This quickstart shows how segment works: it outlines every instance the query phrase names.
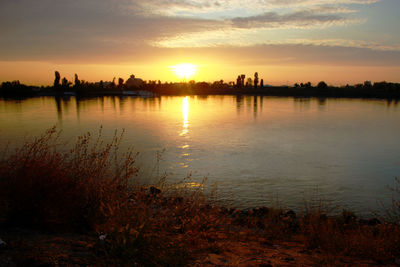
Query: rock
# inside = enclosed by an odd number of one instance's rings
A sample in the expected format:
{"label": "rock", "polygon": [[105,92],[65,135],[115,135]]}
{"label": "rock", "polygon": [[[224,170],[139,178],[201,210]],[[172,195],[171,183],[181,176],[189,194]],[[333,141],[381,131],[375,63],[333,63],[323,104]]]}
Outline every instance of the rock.
{"label": "rock", "polygon": [[0,249],[5,248],[7,247],[7,243],[1,239],[0,240]]}
{"label": "rock", "polygon": [[105,234],[101,235],[99,237],[99,243],[102,247],[103,246],[107,243],[106,242],[107,235]]}
{"label": "rock", "polygon": [[320,213],[320,220],[325,221],[329,218],[328,217],[327,215],[322,213],[321,215]]}
{"label": "rock", "polygon": [[157,195],[161,193],[162,191],[160,189],[153,186],[151,186],[150,189],[150,193],[154,195]]}
{"label": "rock", "polygon": [[184,201],[183,197],[176,197],[173,199],[173,203],[175,204],[179,204],[183,203],[183,199]]}
{"label": "rock", "polygon": [[295,219],[296,217],[296,213],[292,210],[288,210],[285,214],[286,217],[291,217],[289,218]]}
{"label": "rock", "polygon": [[365,219],[359,219],[358,222],[360,225],[369,226],[375,226],[382,223],[381,222],[379,219],[375,218],[371,218],[367,220]]}
{"label": "rock", "polygon": [[245,217],[249,216],[249,211],[247,210],[241,210],[240,213],[241,216],[245,216]]}
{"label": "rock", "polygon": [[215,266],[222,266],[226,265],[225,263],[227,262],[225,258],[223,256],[215,254],[210,254],[208,255],[209,261],[210,263]]}
{"label": "rock", "polygon": [[259,208],[253,209],[253,212],[255,216],[259,217],[263,217],[267,216],[269,212],[269,208],[265,207],[261,207]]}
{"label": "rock", "polygon": [[292,257],[286,257],[284,260],[287,262],[291,262],[296,260]]}
{"label": "rock", "polygon": [[379,219],[375,218],[372,218],[368,220],[368,225],[373,226],[380,224],[381,224],[381,221]]}

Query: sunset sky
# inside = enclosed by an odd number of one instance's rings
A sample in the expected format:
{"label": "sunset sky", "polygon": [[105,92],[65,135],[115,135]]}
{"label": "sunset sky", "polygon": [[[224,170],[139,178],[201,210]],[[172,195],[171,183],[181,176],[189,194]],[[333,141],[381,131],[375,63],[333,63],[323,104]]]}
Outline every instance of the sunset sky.
{"label": "sunset sky", "polygon": [[182,80],[173,71],[171,66],[184,63],[197,65],[197,71],[191,78],[197,81],[212,81],[217,80],[234,81],[239,73],[251,76],[257,71],[266,84],[276,85],[310,81],[316,83],[321,80],[337,85],[358,83],[367,80],[400,82],[400,0],[202,0],[1,0],[0,5],[0,81],[19,79],[23,83],[40,85],[52,83],[55,69],[72,81],[73,73],[78,73],[81,79],[90,81],[111,80],[114,76],[126,79],[133,74],[146,80],[177,81]]}

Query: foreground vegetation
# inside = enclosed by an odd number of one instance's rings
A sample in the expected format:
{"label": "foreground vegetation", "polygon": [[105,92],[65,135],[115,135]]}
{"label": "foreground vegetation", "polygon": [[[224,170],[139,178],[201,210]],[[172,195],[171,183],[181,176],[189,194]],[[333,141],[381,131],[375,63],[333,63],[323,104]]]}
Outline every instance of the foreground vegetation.
{"label": "foreground vegetation", "polygon": [[[368,260],[372,264],[394,264],[400,257],[400,227],[399,223],[400,201],[395,199],[386,217],[367,220],[359,219],[350,211],[343,211],[342,216],[331,216],[320,206],[307,209],[301,214],[290,211],[265,207],[251,210],[231,209],[215,205],[213,196],[205,196],[200,188],[193,190],[184,178],[180,184],[166,184],[162,178],[159,184],[150,186],[141,184],[140,173],[135,163],[137,154],[130,150],[121,151],[120,143],[122,136],[116,134],[111,142],[103,143],[100,133],[94,136],[89,133],[80,137],[68,152],[59,140],[57,131],[53,128],[34,140],[26,143],[14,151],[5,151],[0,162],[0,211],[1,229],[21,228],[51,231],[51,233],[71,232],[94,237],[94,244],[89,249],[94,256],[89,263],[99,265],[156,266],[166,266],[205,265],[200,259],[206,255],[217,255],[234,249],[235,244],[249,244],[256,241],[258,255],[264,248],[285,242],[296,242],[305,249],[305,253],[318,254],[322,260],[314,264],[340,265],[339,257],[350,257],[350,263],[360,259]],[[238,262],[224,261],[218,265],[238,265]],[[268,258],[259,265],[268,267]],[[5,242],[13,244],[12,235]],[[211,265],[216,265],[216,261],[210,260]],[[0,255],[7,252],[0,249]],[[18,249],[14,242],[13,249]],[[394,192],[400,193],[395,187]]]}

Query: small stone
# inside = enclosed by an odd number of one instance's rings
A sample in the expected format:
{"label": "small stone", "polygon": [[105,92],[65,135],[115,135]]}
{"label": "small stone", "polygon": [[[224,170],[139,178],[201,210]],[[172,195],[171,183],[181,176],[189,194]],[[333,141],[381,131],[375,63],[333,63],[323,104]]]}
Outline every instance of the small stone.
{"label": "small stone", "polygon": [[5,248],[7,245],[7,243],[1,239],[0,240],[0,248]]}
{"label": "small stone", "polygon": [[368,220],[368,225],[373,226],[375,226],[382,223],[381,222],[379,219],[375,218],[372,218]]}
{"label": "small stone", "polygon": [[285,214],[286,217],[291,217],[289,218],[295,219],[296,217],[296,213],[292,210],[288,210]]}
{"label": "small stone", "polygon": [[158,188],[154,186],[151,186],[150,189],[150,193],[154,195],[157,195],[161,193],[162,191]]}
{"label": "small stone", "polygon": [[99,240],[104,242],[107,237],[107,236],[108,235],[104,234],[99,236]]}
{"label": "small stone", "polygon": [[293,261],[296,260],[292,257],[286,257],[284,260],[287,262]]}

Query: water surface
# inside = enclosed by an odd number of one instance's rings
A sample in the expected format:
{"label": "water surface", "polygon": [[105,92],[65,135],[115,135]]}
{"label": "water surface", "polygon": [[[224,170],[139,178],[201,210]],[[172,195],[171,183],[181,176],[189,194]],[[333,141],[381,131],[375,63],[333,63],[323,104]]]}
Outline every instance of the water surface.
{"label": "water surface", "polygon": [[[144,173],[154,180],[158,174],[166,172],[170,181],[180,180],[191,173],[193,182],[200,182],[204,176],[208,178],[207,185],[217,183],[219,199],[225,203],[236,207],[247,208],[266,205],[278,201],[288,208],[301,209],[306,201],[321,199],[327,203],[354,210],[365,215],[380,208],[379,201],[389,203],[390,192],[387,187],[393,186],[395,177],[400,175],[400,108],[397,103],[379,100],[341,99],[306,99],[251,96],[165,97],[152,98],[122,97],[102,97],[87,99],[45,97],[22,100],[0,100],[0,143],[4,145],[8,140],[19,144],[24,138],[39,134],[54,125],[63,130],[63,139],[71,140],[87,131],[96,132],[103,125],[103,136],[110,138],[116,129],[126,129],[123,146],[133,145],[141,154],[139,162]],[[156,165],[156,151],[164,150],[162,160]]]}

